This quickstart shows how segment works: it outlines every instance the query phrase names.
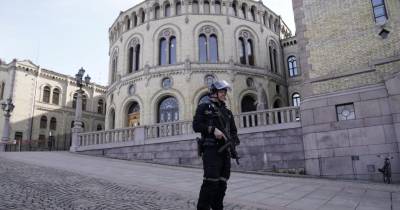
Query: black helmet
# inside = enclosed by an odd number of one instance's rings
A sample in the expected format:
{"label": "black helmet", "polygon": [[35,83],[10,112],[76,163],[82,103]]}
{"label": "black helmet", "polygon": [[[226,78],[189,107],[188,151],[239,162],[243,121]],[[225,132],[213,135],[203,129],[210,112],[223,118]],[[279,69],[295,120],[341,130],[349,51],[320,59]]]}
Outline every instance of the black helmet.
{"label": "black helmet", "polygon": [[210,87],[209,90],[210,94],[212,94],[218,91],[219,90],[227,89],[225,90],[229,91],[231,90],[230,84],[229,86],[229,83],[224,80],[220,80],[220,81],[213,82]]}

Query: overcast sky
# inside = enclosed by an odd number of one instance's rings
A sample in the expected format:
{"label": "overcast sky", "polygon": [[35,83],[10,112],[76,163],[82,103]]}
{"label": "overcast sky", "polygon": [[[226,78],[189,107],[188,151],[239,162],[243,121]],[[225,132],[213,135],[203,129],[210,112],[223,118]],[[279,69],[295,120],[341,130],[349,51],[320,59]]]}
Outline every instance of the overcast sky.
{"label": "overcast sky", "polygon": [[[0,58],[8,63],[14,58],[21,60],[28,59],[44,68],[53,70],[64,74],[73,75],[77,72],[80,67],[84,67],[92,78],[92,81],[103,85],[107,85],[108,68],[108,29],[121,11],[125,11],[141,1],[137,0],[1,0],[0,9]],[[295,29],[291,0],[263,0],[264,4],[277,14],[282,16],[284,21],[294,34]]]}

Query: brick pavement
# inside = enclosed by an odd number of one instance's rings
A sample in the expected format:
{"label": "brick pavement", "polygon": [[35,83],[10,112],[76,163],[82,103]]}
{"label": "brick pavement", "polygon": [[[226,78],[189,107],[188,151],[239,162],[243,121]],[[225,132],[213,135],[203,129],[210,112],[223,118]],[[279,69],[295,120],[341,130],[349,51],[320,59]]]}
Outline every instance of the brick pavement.
{"label": "brick pavement", "polygon": [[[72,154],[65,152],[23,152],[21,153],[0,153],[0,208],[5,210],[14,209],[195,209],[198,192],[201,182],[201,170],[197,169],[157,165],[131,161],[127,161]],[[225,204],[227,209],[359,209],[399,209],[400,199],[400,185],[387,185],[375,183],[318,179],[312,178],[296,178],[237,173],[233,173],[228,185],[228,190]]]}

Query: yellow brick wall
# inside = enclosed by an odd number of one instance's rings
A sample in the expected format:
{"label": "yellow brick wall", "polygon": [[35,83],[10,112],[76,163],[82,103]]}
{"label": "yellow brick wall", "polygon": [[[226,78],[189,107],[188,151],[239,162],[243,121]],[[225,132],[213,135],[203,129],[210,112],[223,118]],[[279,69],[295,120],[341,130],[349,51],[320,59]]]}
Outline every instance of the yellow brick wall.
{"label": "yellow brick wall", "polygon": [[[400,71],[398,64],[394,64],[382,66],[375,66],[378,61],[387,58],[399,55],[400,43],[400,2],[397,0],[386,0],[386,6],[389,16],[387,23],[382,26],[375,23],[372,10],[371,0],[304,0],[303,3],[305,30],[304,36],[308,42],[306,49],[308,56],[308,62],[312,67],[309,71],[309,79],[313,80],[317,80],[322,77],[335,77],[343,74],[370,69],[377,69],[381,73]],[[347,78],[338,78],[330,81],[318,82],[313,83],[313,92],[316,94],[324,92],[331,92],[348,88],[361,86],[368,84],[380,82],[383,75],[378,76],[373,74],[369,74],[354,75]],[[384,28],[391,32],[385,40],[377,34]]]}

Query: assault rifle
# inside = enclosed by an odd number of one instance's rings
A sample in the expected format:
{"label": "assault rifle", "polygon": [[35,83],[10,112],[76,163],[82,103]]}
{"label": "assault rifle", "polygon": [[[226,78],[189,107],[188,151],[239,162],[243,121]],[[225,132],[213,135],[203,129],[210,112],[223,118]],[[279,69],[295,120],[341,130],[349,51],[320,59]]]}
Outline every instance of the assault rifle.
{"label": "assault rifle", "polygon": [[218,153],[220,153],[227,149],[228,149],[231,155],[231,158],[236,160],[237,165],[240,165],[239,161],[240,157],[239,157],[237,152],[236,149],[236,143],[231,140],[231,138],[226,135],[225,132],[223,132],[225,136],[226,143],[218,149]]}

